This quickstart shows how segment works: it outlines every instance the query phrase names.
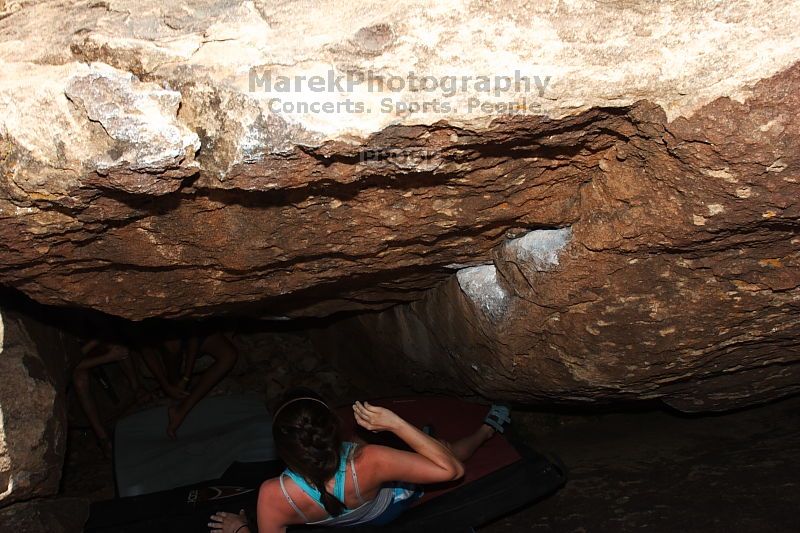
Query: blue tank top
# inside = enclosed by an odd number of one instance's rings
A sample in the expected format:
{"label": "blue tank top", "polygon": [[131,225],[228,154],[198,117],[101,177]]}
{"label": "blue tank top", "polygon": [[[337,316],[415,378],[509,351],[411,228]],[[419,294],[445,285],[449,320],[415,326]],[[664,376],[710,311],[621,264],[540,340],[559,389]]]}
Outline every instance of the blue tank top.
{"label": "blue tank top", "polygon": [[281,490],[287,501],[305,523],[344,526],[368,523],[376,519],[395,504],[400,504],[405,501],[422,496],[423,492],[417,488],[403,483],[390,483],[380,489],[376,497],[372,500],[365,502],[361,494],[352,454],[357,444],[350,442],[343,442],[339,465],[334,476],[334,486],[333,495],[343,503],[345,499],[345,482],[348,462],[349,462],[355,493],[360,505],[353,509],[345,508],[342,514],[335,517],[331,516],[316,522],[310,522],[308,518],[291,498],[284,484],[284,476],[291,478],[321,509],[325,510],[322,501],[320,491],[309,483],[300,475],[287,468],[279,477]]}
{"label": "blue tank top", "polygon": [[[343,442],[340,457],[339,465],[334,477],[334,482],[333,495],[344,504],[345,498],[345,483],[348,459],[356,444],[351,442]],[[282,474],[290,478],[310,497],[319,505],[324,509],[320,491],[309,483],[301,476],[287,467]],[[359,500],[363,503],[358,485],[357,478],[353,467],[353,475],[354,487]],[[350,509],[345,509],[345,514],[351,511]]]}

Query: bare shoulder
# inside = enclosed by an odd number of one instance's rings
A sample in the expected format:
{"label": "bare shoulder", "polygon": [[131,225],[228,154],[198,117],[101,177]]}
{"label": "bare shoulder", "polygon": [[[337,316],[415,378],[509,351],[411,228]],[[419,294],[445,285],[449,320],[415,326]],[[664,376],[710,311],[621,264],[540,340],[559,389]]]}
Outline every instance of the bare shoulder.
{"label": "bare shoulder", "polygon": [[366,443],[362,443],[357,446],[353,458],[358,475],[359,483],[362,491],[368,491],[373,488],[378,487],[383,483],[388,480],[386,470],[383,465],[388,462],[386,452],[391,449],[380,445]]}
{"label": "bare shoulder", "polygon": [[379,445],[366,443],[360,443],[357,447],[354,453],[354,460],[356,461],[358,466],[365,467],[369,469],[379,464],[385,458],[387,450],[388,452],[391,448]]}
{"label": "bare shoulder", "polygon": [[268,499],[277,494],[280,490],[279,478],[275,477],[276,478],[271,478],[263,482],[262,483],[259,490],[259,502],[263,499]]}
{"label": "bare shoulder", "polygon": [[263,513],[268,514],[271,522],[277,522],[288,523],[293,516],[293,511],[289,506],[282,494],[279,478],[275,477],[262,482],[259,490],[258,501],[258,507],[259,517]]}
{"label": "bare shoulder", "polygon": [[379,483],[395,480],[396,472],[394,467],[403,463],[405,452],[386,446],[374,444],[363,444],[358,446],[355,457],[356,465],[360,471],[372,478],[374,482]]}

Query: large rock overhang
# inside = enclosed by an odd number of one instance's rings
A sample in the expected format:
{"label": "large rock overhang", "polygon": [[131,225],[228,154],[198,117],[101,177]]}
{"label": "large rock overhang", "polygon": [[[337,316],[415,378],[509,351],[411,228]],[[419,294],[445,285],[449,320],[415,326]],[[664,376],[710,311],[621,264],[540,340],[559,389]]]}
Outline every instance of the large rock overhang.
{"label": "large rock overhang", "polygon": [[[524,8],[508,2],[337,3],[311,11],[299,5],[225,1],[187,2],[179,6],[125,1],[63,5],[51,2],[17,4],[0,19],[0,52],[4,73],[0,88],[0,205],[1,281],[44,303],[78,305],[133,319],[239,313],[262,316],[324,316],[338,311],[376,309],[417,298],[452,274],[452,268],[485,263],[506,235],[537,228],[576,226],[576,240],[584,239],[583,225],[606,237],[663,249],[711,239],[753,220],[780,228],[792,214],[786,210],[796,172],[793,97],[800,40],[797,11],[781,2],[698,5],[664,2],[656,8],[614,4],[544,2]],[[284,104],[338,105],[339,112],[285,112]],[[510,91],[494,76],[529,78]],[[359,102],[373,112],[346,112],[346,101]],[[471,100],[517,108],[475,108]],[[625,218],[624,228],[601,223],[610,218]],[[755,174],[771,179],[761,185],[747,182]],[[781,88],[788,92],[765,99],[764,93]],[[298,85],[282,93],[282,78]],[[386,98],[394,102],[391,113],[382,109]],[[348,91],[348,79],[365,79]],[[488,93],[478,76],[490,77]],[[771,153],[748,154],[770,145]],[[417,113],[402,108],[425,104]]]}
{"label": "large rock overhang", "polygon": [[[551,400],[574,402],[659,398],[686,410],[722,409],[797,392],[798,357],[800,145],[800,12],[784,2],[539,3],[523,7],[514,2],[321,3],[315,11],[294,3],[211,1],[170,5],[148,1],[12,3],[0,17],[0,284],[18,289],[41,303],[91,308],[133,320],[234,314],[279,318],[329,316],[338,312],[394,309],[341,324],[336,341],[362,340],[352,357],[375,357],[365,346],[396,356],[374,358],[399,377],[524,401]],[[347,88],[347,78],[369,80]]]}

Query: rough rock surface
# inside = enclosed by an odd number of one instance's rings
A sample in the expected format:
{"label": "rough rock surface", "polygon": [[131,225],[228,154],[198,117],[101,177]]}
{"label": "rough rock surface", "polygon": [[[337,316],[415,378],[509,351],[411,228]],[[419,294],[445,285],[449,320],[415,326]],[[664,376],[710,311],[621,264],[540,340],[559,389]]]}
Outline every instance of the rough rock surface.
{"label": "rough rock surface", "polygon": [[[238,313],[262,316],[323,316],[337,311],[375,309],[414,300],[444,282],[423,300],[374,320],[404,327],[429,352],[425,359],[406,345],[402,357],[483,393],[526,399],[551,398],[570,400],[665,397],[687,409],[715,408],[793,392],[797,382],[798,186],[800,12],[786,2],[519,2],[440,1],[321,3],[214,0],[183,2],[5,2],[0,23],[0,254],[0,282],[45,303],[82,305],[132,319]],[[515,76],[515,70],[534,80],[529,86],[490,92],[472,82],[456,89],[414,90],[408,76]],[[317,91],[310,76],[372,77],[374,85]],[[298,91],[280,92],[280,76],[305,76]],[[303,103],[320,105],[317,111],[286,111]],[[506,108],[468,106],[472,98]],[[407,334],[385,333],[398,347]],[[406,79],[400,91],[393,75]],[[528,232],[564,229],[552,235]],[[407,108],[428,103],[419,113]]]}
{"label": "rough rock surface", "polygon": [[6,531],[12,531],[28,533],[74,533],[82,531],[89,516],[89,501],[82,498],[58,498],[56,499],[39,499],[15,504],[0,510],[0,521]]}
{"label": "rough rock surface", "polygon": [[[323,315],[339,310],[372,308],[413,299],[443,279],[448,264],[479,264],[509,228],[564,225],[592,215],[575,201],[608,151],[638,132],[628,108],[643,99],[662,107],[670,118],[687,115],[719,97],[746,98],[756,83],[792,65],[800,56],[800,13],[785,2],[661,2],[657,7],[621,2],[504,2],[450,1],[320,3],[211,0],[173,4],[149,0],[93,1],[5,2],[0,19],[0,205],[1,281],[45,303],[84,305],[129,318],[185,316],[230,311],[258,314]],[[270,101],[278,96],[281,104],[360,102],[372,112],[286,112]],[[277,91],[280,76],[324,76],[326,90]],[[478,76],[515,76],[517,70],[530,81],[508,92],[495,82],[496,94],[476,84]],[[469,99],[517,106],[517,116],[468,107]],[[372,78],[348,91],[346,78],[327,91],[327,73]],[[407,73],[439,79],[437,90],[420,90]],[[446,76],[476,77],[465,85],[444,85]],[[399,104],[426,104],[428,108],[411,113]],[[383,112],[382,99],[391,98],[391,112]],[[259,76],[251,93],[250,68]],[[264,92],[268,73],[273,91]],[[392,76],[403,76],[403,90]]]}
{"label": "rough rock surface", "polygon": [[630,109],[624,137],[585,170],[572,202],[579,214],[556,229],[538,229],[510,238],[494,249],[491,264],[466,268],[418,302],[336,323],[320,346],[355,368],[369,363],[372,376],[390,376],[423,388],[464,388],[493,397],[528,401],[597,402],[617,400],[662,399],[685,412],[726,409],[800,392],[800,121],[791,109],[800,103],[800,68],[795,67],[757,86],[752,97],[741,104],[724,98],[701,108],[691,117],[665,122],[662,110],[645,104]]}
{"label": "rough rock surface", "polygon": [[71,352],[69,337],[16,311],[0,308],[0,413],[0,507],[16,501],[55,494],[58,490],[66,445],[65,372]]}

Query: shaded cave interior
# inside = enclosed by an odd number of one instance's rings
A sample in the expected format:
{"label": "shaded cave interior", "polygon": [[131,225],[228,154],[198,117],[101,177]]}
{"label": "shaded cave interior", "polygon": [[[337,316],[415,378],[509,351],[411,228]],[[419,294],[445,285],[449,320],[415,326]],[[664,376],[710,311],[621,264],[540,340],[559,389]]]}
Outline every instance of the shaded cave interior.
{"label": "shaded cave interior", "polygon": [[[363,368],[341,360],[341,351],[328,349],[329,337],[315,340],[315,332],[336,326],[338,321],[357,317],[359,313],[348,313],[320,319],[266,320],[231,316],[189,320],[151,319],[135,322],[89,309],[48,306],[33,301],[17,291],[5,288],[0,290],[5,316],[24,317],[41,361],[32,356],[25,360],[31,376],[51,381],[59,391],[54,418],[65,416],[64,424],[66,447],[52,450],[65,456],[50,460],[63,467],[58,497],[76,497],[93,501],[113,498],[116,491],[111,461],[94,432],[76,394],[75,369],[87,355],[86,346],[91,340],[101,345],[99,353],[122,348],[134,366],[141,390],[148,393],[144,400],[133,387],[119,360],[93,366],[88,372],[88,387],[103,425],[112,437],[116,420],[156,406],[175,405],[175,400],[166,394],[144,360],[145,350],[156,348],[160,356],[169,356],[170,349],[186,356],[186,340],[221,334],[233,344],[237,355],[235,365],[209,393],[209,397],[252,393],[258,395],[272,412],[285,391],[293,387],[306,387],[318,392],[333,405],[344,405],[357,399],[426,394],[457,395],[472,402],[487,403],[492,400],[466,388],[454,393],[452,384],[445,382],[438,388],[399,380],[394,375],[381,375],[377,368]],[[570,404],[517,404],[515,409],[537,415],[539,421],[558,427],[562,415],[586,415],[615,411],[638,412],[670,408],[658,402],[639,401],[610,403],[577,407]],[[194,368],[191,384],[215,362],[201,350]],[[57,341],[36,338],[37,332],[57,332]],[[179,384],[180,373],[168,375],[170,383]]]}
{"label": "shaded cave interior", "polygon": [[[525,527],[532,524],[566,530],[588,523],[615,529],[622,519],[627,528],[668,523],[707,528],[736,523],[757,530],[767,523],[780,528],[793,520],[782,512],[794,504],[791,487],[795,477],[793,442],[798,442],[795,421],[799,413],[796,397],[774,405],[714,416],[681,414],[658,401],[575,406],[515,405],[515,432],[537,448],[561,455],[573,471],[571,484],[558,497],[483,528],[490,533]],[[369,370],[359,377],[342,371],[320,354],[309,337],[313,330],[334,325],[337,318],[322,320],[264,321],[229,318],[188,322],[158,321],[137,324],[93,311],[42,306],[12,291],[2,290],[3,308],[35,317],[45,325],[66,332],[64,349],[79,358],[80,340],[95,338],[111,343],[137,343],[130,338],[165,328],[179,330],[224,331],[234,342],[240,354],[236,366],[212,394],[255,392],[271,405],[286,387],[297,384],[317,388],[335,404],[359,398],[421,392],[390,379],[375,381]],[[73,395],[67,395],[67,440],[58,498],[51,501],[69,511],[62,524],[84,520],[85,502],[107,500],[116,496],[111,462],[103,454]],[[110,428],[119,416],[140,409],[117,362],[96,369],[92,379],[92,391]],[[739,494],[753,494],[772,494],[760,515],[744,512]],[[708,491],[708,482],[743,483],[741,491]],[[153,392],[159,387],[152,377],[143,376],[143,384]],[[163,397],[153,399],[153,404],[170,401]],[[604,488],[598,492],[588,489],[599,485]],[[760,454],[769,449],[768,460]]]}

